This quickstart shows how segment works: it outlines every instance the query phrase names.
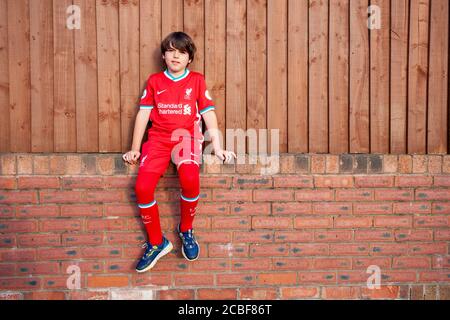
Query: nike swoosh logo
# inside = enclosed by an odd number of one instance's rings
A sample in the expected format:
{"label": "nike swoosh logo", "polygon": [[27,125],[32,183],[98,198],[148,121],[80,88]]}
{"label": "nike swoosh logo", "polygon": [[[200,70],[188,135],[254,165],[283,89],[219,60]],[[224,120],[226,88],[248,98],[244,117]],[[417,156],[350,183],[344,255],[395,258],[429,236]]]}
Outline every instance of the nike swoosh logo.
{"label": "nike swoosh logo", "polygon": [[158,95],[166,91],[167,89],[161,91],[157,91],[157,95]]}

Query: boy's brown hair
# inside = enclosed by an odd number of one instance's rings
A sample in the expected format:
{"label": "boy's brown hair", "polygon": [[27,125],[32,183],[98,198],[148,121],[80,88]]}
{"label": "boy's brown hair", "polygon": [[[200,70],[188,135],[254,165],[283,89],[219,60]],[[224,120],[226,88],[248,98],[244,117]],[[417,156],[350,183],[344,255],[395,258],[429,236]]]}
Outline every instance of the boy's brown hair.
{"label": "boy's brown hair", "polygon": [[[196,50],[196,46],[190,36],[183,32],[177,31],[179,32],[173,32],[168,35],[161,43],[161,52],[163,56],[167,50],[171,50],[171,44],[175,48],[182,52],[186,52],[189,54],[189,58],[192,62],[194,58]],[[164,61],[163,62],[164,66],[167,67]]]}

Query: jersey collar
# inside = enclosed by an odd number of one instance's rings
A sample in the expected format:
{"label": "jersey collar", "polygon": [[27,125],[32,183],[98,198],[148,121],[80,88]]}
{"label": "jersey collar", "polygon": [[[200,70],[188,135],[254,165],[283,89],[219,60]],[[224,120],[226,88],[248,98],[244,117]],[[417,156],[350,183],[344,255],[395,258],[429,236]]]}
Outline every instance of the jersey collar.
{"label": "jersey collar", "polygon": [[167,68],[164,72],[164,75],[171,80],[175,82],[179,81],[187,77],[190,72],[187,68],[186,68],[184,73],[180,76],[179,77],[175,77],[169,73],[168,69]]}

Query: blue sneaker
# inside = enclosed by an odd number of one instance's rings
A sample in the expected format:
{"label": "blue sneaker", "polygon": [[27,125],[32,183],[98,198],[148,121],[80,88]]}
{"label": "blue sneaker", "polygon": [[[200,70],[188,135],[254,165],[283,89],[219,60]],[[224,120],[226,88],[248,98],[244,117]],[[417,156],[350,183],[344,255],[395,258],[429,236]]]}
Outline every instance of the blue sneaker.
{"label": "blue sneaker", "polygon": [[190,229],[185,232],[181,232],[180,229],[180,224],[178,224],[177,230],[180,237],[182,241],[182,251],[183,255],[187,260],[192,261],[197,260],[199,256],[199,252],[200,250],[199,245],[195,238],[193,234],[194,233],[193,229]]}
{"label": "blue sneaker", "polygon": [[173,248],[172,243],[163,236],[163,243],[158,246],[156,245],[152,246],[149,241],[142,246],[146,248],[145,252],[136,267],[136,271],[140,273],[144,272],[154,267],[154,266],[159,259],[170,252]]}

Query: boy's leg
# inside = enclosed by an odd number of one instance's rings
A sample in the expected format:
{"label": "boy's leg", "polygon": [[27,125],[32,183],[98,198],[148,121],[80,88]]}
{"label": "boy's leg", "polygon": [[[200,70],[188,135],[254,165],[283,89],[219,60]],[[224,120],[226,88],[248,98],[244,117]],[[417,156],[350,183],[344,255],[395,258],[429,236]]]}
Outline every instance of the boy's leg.
{"label": "boy's leg", "polygon": [[139,172],[136,181],[135,191],[140,214],[148,236],[148,241],[153,245],[159,245],[163,242],[160,222],[158,205],[154,197],[154,192],[160,177],[160,173],[146,172]]}
{"label": "boy's leg", "polygon": [[185,232],[190,229],[192,229],[192,225],[194,217],[196,212],[196,208],[198,203],[200,186],[199,179],[199,167],[196,163],[192,162],[183,162],[178,168],[179,179],[181,187],[181,193],[180,204],[181,216],[180,231]]}

